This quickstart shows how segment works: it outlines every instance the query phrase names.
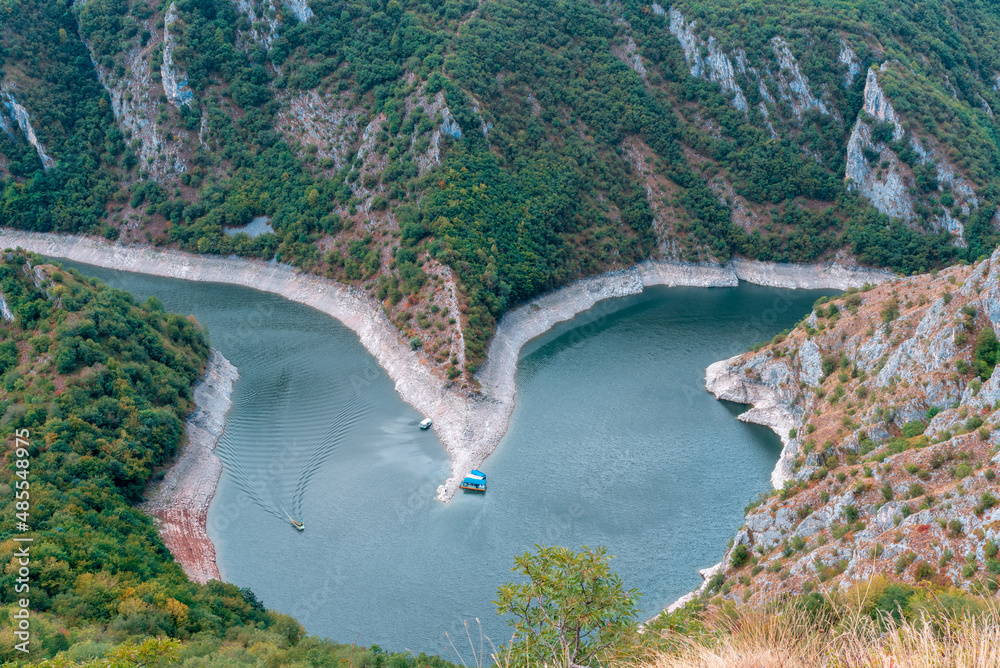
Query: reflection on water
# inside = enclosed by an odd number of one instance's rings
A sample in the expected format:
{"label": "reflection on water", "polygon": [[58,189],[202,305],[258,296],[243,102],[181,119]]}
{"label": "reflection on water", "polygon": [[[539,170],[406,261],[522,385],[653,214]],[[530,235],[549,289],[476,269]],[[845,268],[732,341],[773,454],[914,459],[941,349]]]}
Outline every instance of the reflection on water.
{"label": "reflection on water", "polygon": [[[641,605],[649,615],[699,584],[698,570],[719,560],[728,539],[741,524],[743,506],[766,487],[781,444],[767,429],[733,420],[732,407],[715,401],[703,388],[703,368],[777,332],[800,318],[823,292],[786,291],[747,286],[730,289],[653,289],[640,296],[605,303],[530,344],[518,372],[517,404],[507,436],[484,467],[491,480],[488,494],[460,494],[447,506],[434,500],[435,489],[449,474],[449,460],[433,432],[416,428],[422,416],[400,400],[388,378],[349,330],[321,313],[268,294],[230,286],[191,283],[87,267],[86,272],[144,297],[155,293],[169,310],[193,314],[210,329],[212,342],[241,371],[219,453],[226,467],[208,521],[224,579],[253,589],[267,606],[297,616],[310,631],[336,640],[440,654],[456,661],[444,634],[465,641],[464,621],[482,620],[484,633],[499,643],[510,635],[492,603],[497,585],[509,578],[513,557],[537,544],[606,545],[625,584],[644,592]],[[307,524],[300,534],[290,525],[289,515]]]}

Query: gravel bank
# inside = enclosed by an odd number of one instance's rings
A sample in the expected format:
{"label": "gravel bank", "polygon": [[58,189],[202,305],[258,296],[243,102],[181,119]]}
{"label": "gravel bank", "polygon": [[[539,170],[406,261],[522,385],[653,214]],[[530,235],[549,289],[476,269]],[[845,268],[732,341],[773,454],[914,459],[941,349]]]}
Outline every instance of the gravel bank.
{"label": "gravel bank", "polygon": [[224,430],[225,415],[230,410],[233,386],[238,377],[237,369],[217,351],[212,348],[203,378],[196,383],[194,390],[195,407],[185,424],[186,441],[178,457],[168,470],[163,480],[153,487],[151,497],[140,507],[156,519],[160,534],[171,553],[192,580],[203,583],[213,579],[220,580],[214,546],[206,532],[207,516],[222,470],[222,464],[213,451]]}

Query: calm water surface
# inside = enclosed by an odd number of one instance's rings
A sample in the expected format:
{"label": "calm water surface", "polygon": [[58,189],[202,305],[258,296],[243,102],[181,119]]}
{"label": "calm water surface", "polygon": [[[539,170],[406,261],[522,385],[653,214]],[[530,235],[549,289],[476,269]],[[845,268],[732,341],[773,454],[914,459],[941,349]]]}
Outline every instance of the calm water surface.
{"label": "calm water surface", "polygon": [[[266,293],[225,285],[187,282],[69,264],[144,299],[155,293],[169,310],[192,315],[208,327],[213,345],[238,367],[240,375],[218,452],[226,467],[209,518],[209,533],[217,548],[220,570],[225,580],[252,588],[267,606],[296,616],[310,632],[339,641],[437,653],[456,661],[445,632],[470,662],[463,622],[469,621],[478,644],[477,617],[487,635],[500,642],[509,636],[492,603],[497,585],[509,578],[513,557],[539,544],[607,546],[626,585],[642,591],[641,607],[649,616],[699,584],[697,570],[717,562],[742,519],[742,508],[767,486],[781,444],[769,430],[733,419],[746,407],[717,402],[703,388],[704,367],[792,325],[823,292],[778,290],[746,285],[733,289],[654,288],[639,296],[605,302],[528,345],[518,370],[516,406],[507,436],[484,466],[490,481],[489,494],[464,493],[447,505],[433,500],[435,489],[449,474],[449,460],[433,432],[416,429],[421,416],[399,398],[390,380],[349,329],[319,312]],[[308,525],[302,534],[290,527],[289,515]]]}

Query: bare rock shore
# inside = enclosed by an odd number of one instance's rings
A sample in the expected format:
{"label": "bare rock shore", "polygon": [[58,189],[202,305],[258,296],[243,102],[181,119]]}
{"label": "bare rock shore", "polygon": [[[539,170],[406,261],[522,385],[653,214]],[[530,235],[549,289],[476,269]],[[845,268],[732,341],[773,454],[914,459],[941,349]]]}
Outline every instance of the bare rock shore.
{"label": "bare rock shore", "polygon": [[155,518],[160,534],[169,550],[191,579],[201,583],[221,579],[217,565],[215,549],[206,531],[208,511],[222,471],[222,464],[213,451],[224,430],[225,417],[232,404],[231,398],[233,386],[238,377],[237,369],[217,351],[212,348],[204,374],[194,387],[195,409],[186,421],[185,430],[186,441],[178,457],[168,470],[163,480],[156,484],[149,498],[141,508]]}
{"label": "bare rock shore", "polygon": [[0,247],[20,247],[49,256],[65,258],[102,267],[190,280],[235,284],[274,293],[325,312],[357,333],[362,344],[388,373],[401,397],[424,415],[433,418],[436,432],[452,459],[452,475],[436,492],[439,499],[446,502],[453,496],[464,472],[481,464],[503,438],[514,404],[514,377],[521,346],[557,324],[593,307],[598,301],[641,293],[648,286],[732,287],[743,281],[775,287],[843,289],[868,282],[881,283],[892,276],[886,272],[837,264],[813,265],[792,265],[736,260],[724,265],[649,261],[625,270],[588,278],[537,298],[503,316],[490,346],[487,361],[480,373],[481,393],[472,396],[452,390],[415,356],[375,301],[358,291],[326,279],[298,272],[291,267],[232,257],[200,256],[173,250],[156,250],[139,246],[123,246],[89,238],[36,233],[0,228]]}

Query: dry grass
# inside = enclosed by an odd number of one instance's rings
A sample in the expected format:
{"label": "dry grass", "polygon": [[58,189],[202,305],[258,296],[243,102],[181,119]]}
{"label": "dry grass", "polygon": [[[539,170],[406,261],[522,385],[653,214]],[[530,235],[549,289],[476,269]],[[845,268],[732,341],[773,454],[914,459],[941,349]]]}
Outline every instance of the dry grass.
{"label": "dry grass", "polygon": [[946,620],[937,619],[931,624],[925,618],[913,623],[888,620],[881,625],[860,614],[841,622],[835,630],[821,630],[802,613],[747,612],[735,620],[720,621],[715,626],[711,642],[702,642],[681,636],[671,637],[676,649],[668,653],[661,653],[640,664],[639,668],[835,668],[861,667],[882,668],[994,668],[1000,665],[1000,614],[994,609],[987,614]]}

